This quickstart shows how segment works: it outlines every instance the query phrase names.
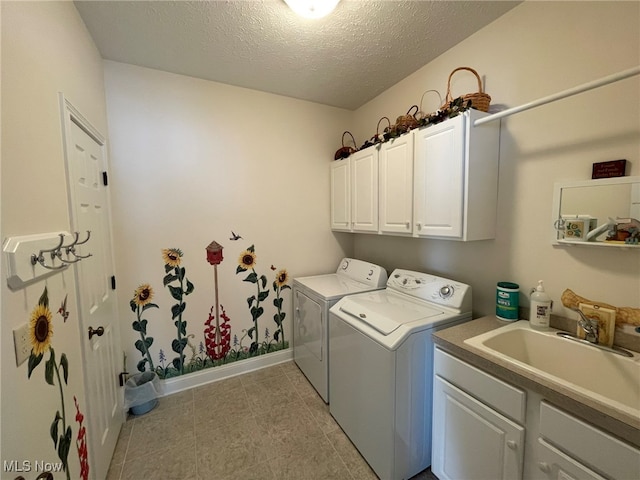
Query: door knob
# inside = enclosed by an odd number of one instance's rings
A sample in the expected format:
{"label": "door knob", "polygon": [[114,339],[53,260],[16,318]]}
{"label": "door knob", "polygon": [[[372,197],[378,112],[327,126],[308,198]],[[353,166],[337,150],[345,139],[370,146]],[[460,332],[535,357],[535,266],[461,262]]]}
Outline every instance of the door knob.
{"label": "door knob", "polygon": [[96,329],[95,330],[90,326],[88,329],[88,335],[90,340],[94,335],[101,336],[104,334],[104,327],[100,326]]}

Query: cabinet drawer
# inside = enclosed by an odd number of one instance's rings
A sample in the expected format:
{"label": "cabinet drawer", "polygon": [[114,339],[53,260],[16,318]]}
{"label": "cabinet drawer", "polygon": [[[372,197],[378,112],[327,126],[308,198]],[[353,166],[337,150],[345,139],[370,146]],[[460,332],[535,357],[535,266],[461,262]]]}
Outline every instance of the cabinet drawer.
{"label": "cabinet drawer", "polygon": [[522,424],[525,420],[526,400],[525,392],[506,383],[460,360],[436,347],[434,355],[434,367],[435,373],[493,408],[504,415]]}
{"label": "cabinet drawer", "polygon": [[573,479],[588,480],[605,480],[604,478],[555,448],[540,438],[538,439],[539,451],[539,456],[538,467],[548,480],[569,480]]}
{"label": "cabinet drawer", "polygon": [[542,401],[540,409],[540,435],[569,455],[609,477],[620,480],[640,478],[640,450],[633,447],[594,427],[558,409],[545,401]]}

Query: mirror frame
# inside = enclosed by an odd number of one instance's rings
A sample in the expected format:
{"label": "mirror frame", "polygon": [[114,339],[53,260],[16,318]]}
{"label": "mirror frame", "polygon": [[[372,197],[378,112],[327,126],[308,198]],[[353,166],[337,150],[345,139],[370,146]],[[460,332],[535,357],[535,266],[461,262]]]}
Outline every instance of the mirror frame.
{"label": "mirror frame", "polygon": [[558,238],[558,231],[555,227],[555,223],[560,217],[561,198],[563,188],[569,188],[612,185],[640,183],[640,176],[627,176],[623,177],[618,177],[576,181],[555,182],[554,186],[554,190],[552,206],[551,237],[553,245],[557,245],[570,246],[579,245],[600,247],[640,249],[640,245],[621,244],[613,243],[565,240]]}

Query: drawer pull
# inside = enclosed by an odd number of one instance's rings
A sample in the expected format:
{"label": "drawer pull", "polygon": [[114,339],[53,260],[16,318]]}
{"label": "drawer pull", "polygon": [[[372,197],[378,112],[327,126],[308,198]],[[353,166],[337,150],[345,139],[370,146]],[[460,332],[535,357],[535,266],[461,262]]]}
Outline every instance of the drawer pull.
{"label": "drawer pull", "polygon": [[538,466],[541,471],[545,473],[550,473],[551,471],[551,467],[548,463],[544,462],[538,462]]}

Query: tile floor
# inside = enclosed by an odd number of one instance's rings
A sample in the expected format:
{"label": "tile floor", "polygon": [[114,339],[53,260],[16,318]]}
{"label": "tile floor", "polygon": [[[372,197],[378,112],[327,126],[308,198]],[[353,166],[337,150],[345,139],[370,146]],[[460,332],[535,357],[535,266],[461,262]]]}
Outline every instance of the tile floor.
{"label": "tile floor", "polygon": [[[376,480],[376,476],[331,416],[328,407],[292,361],[161,398],[158,407],[145,415],[129,418],[122,429],[111,464],[107,480],[151,478],[161,480],[249,480],[253,479],[340,480]],[[412,480],[438,480],[427,470],[415,476]]]}

